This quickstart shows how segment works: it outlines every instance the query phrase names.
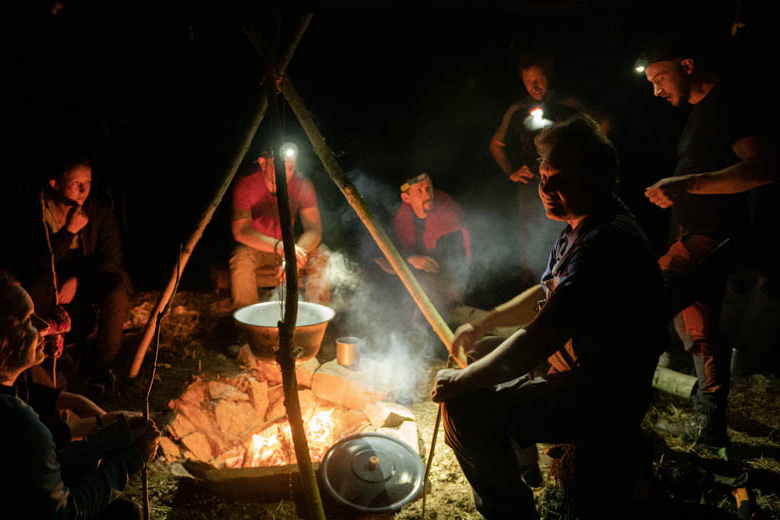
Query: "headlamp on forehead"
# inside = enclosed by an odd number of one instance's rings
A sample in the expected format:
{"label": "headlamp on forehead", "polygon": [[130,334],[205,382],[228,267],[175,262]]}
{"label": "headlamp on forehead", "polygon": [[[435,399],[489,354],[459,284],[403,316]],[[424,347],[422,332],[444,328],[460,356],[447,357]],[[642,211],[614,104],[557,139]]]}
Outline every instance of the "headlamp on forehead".
{"label": "headlamp on forehead", "polygon": [[412,185],[422,182],[430,178],[426,171],[408,180],[403,184],[402,184],[400,188],[402,192],[404,192],[410,189]]}
{"label": "headlamp on forehead", "polygon": [[640,59],[635,62],[634,67],[635,72],[640,74],[645,72],[645,71],[649,65],[650,64],[646,61],[648,60]]}
{"label": "headlamp on forehead", "polygon": [[298,154],[298,150],[297,146],[293,143],[285,143],[280,150],[281,155],[284,160],[292,160],[296,159]]}

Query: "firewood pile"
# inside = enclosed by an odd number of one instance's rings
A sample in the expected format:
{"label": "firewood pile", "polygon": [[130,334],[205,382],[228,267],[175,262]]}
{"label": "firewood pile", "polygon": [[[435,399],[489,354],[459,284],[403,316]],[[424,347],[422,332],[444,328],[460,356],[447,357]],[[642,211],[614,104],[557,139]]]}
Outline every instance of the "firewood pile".
{"label": "firewood pile", "polygon": [[[295,465],[295,456],[284,404],[281,373],[277,365],[256,361],[246,345],[239,354],[239,360],[245,369],[235,377],[210,379],[197,376],[178,398],[171,400],[168,406],[174,412],[161,441],[161,448],[167,461],[186,460],[203,462],[217,469]],[[386,400],[388,394],[367,384],[365,375],[342,367],[333,361],[321,365],[315,358],[300,365],[296,371],[302,415],[306,428],[310,454],[314,462],[321,461],[328,449],[341,438],[360,432],[379,432],[393,435],[420,451],[417,425],[413,413],[403,406]]]}

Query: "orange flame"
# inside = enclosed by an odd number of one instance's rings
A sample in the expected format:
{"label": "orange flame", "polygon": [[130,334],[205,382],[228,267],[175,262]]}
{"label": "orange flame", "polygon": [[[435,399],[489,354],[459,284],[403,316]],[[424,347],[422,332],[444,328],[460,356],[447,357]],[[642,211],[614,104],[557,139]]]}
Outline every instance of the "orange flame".
{"label": "orange flame", "polygon": [[[291,429],[288,422],[281,425],[273,425],[260,434],[254,434],[248,452],[251,459],[249,466],[254,467],[283,465],[297,463],[293,448]],[[314,462],[320,462],[334,441],[335,425],[333,417],[335,410],[331,408],[315,413],[304,426],[309,447],[310,456]]]}

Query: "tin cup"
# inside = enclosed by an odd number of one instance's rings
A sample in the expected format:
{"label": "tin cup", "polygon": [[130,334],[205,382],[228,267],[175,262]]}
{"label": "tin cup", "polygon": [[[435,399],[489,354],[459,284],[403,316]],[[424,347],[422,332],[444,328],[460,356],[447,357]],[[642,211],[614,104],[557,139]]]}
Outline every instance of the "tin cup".
{"label": "tin cup", "polygon": [[352,367],[359,361],[359,351],[364,343],[363,339],[355,337],[343,337],[336,340],[337,348],[337,362],[344,367]]}

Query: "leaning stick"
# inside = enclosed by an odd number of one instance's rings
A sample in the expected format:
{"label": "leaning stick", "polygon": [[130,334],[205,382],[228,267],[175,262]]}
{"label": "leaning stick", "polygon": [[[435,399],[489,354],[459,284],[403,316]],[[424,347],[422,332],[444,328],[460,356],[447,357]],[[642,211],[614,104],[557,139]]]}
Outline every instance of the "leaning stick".
{"label": "leaning stick", "polygon": [[[291,81],[288,75],[281,80],[281,89],[284,96],[311,142],[314,152],[320,159],[327,172],[359,217],[391,265],[429,323],[449,351],[454,335],[423,290],[419,283],[370,209],[338,163],[334,154],[327,144],[317,125]],[[263,55],[267,50],[267,45],[256,30],[247,30],[247,34],[259,54]],[[466,363],[465,355],[461,352],[455,359],[461,367],[465,367]]]}
{"label": "leaning stick", "polygon": [[[194,249],[222,200],[249,148],[257,130],[265,115],[268,104],[267,96],[263,95],[256,108],[251,122],[245,134],[233,156],[232,160],[223,173],[223,181],[214,194],[206,209],[180,252],[172,274],[165,289],[164,289],[151,313],[135,355],[129,374],[130,378],[135,378],[139,371],[154,333],[156,317],[171,299],[176,281],[177,269],[183,271]],[[307,28],[312,15],[304,16],[296,32],[296,37],[292,39],[289,45],[290,49],[283,54],[284,58],[279,67],[279,75],[284,72],[301,37]]]}

